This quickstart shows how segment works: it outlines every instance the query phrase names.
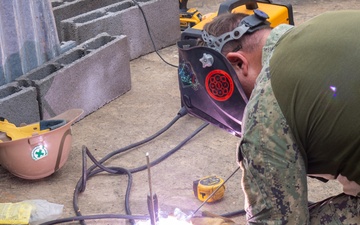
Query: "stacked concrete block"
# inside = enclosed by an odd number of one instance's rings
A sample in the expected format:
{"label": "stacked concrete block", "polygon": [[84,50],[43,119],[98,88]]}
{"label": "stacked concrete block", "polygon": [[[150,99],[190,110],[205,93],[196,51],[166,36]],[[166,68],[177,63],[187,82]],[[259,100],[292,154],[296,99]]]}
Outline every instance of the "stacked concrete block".
{"label": "stacked concrete block", "polygon": [[42,119],[48,119],[65,111],[72,108],[80,108],[85,111],[81,118],[95,111],[107,103],[130,90],[131,86],[130,71],[130,58],[128,46],[128,42],[126,36],[111,36],[105,33],[102,33],[41,66],[16,80],[21,84],[36,87],[38,94],[38,98],[40,109],[40,114]]}
{"label": "stacked concrete block", "polygon": [[[52,4],[53,12],[58,33],[60,34],[61,32],[61,28],[60,24],[62,20],[63,20],[83,14],[112,4],[117,3],[124,0],[52,0]],[[63,41],[60,35],[59,34],[60,41]]]}
{"label": "stacked concrete block", "polygon": [[[178,2],[165,0],[46,0],[51,2],[51,6],[54,14],[56,29],[51,29],[54,35],[61,34],[60,42],[64,43],[72,43],[62,48],[57,39],[54,43],[61,48],[57,55],[34,67],[24,74],[18,74],[14,82],[3,85],[0,89],[0,116],[19,126],[22,123],[31,123],[50,118],[72,108],[82,108],[84,112],[80,119],[93,112],[107,103],[125,93],[131,89],[130,60],[154,51],[153,40],[157,50],[176,43],[180,36]],[[28,7],[27,3],[18,0],[15,5],[19,7],[20,11]],[[41,0],[32,0],[38,4],[42,4]],[[20,17],[23,23],[25,17]],[[26,25],[24,31],[30,28]],[[18,12],[20,16],[26,15]]]}
{"label": "stacked concrete block", "polygon": [[[120,2],[64,20],[60,22],[61,26],[60,32],[62,41],[75,41],[79,44],[93,37],[98,33],[105,32],[113,36],[120,35],[126,35],[129,41],[130,55],[131,59],[133,59],[151,52],[155,50],[149,35],[149,31],[158,50],[176,43],[180,36],[179,20],[178,13],[179,13],[178,2],[166,0],[138,0],[138,5],[131,0],[118,1]],[[144,11],[145,19],[142,13]]]}
{"label": "stacked concrete block", "polygon": [[37,93],[35,88],[31,87],[19,86],[17,82],[13,82],[7,84],[0,87],[0,117],[7,119],[10,123],[14,123],[16,126],[20,126],[20,124],[24,123],[29,124],[34,122],[39,121],[40,117],[38,104],[37,99]]}

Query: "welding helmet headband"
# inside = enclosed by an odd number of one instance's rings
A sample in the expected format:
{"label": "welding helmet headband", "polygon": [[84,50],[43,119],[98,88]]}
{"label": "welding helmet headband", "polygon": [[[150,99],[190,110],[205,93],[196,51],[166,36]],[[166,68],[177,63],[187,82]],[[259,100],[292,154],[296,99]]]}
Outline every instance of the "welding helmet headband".
{"label": "welding helmet headband", "polygon": [[245,34],[250,34],[256,31],[261,29],[270,27],[270,23],[266,20],[270,17],[264,12],[256,9],[252,15],[247,16],[242,19],[237,27],[233,30],[225,33],[217,37],[210,35],[207,31],[203,30],[202,33],[202,39],[207,46],[221,53],[222,50],[225,44],[229,42],[229,41],[238,40]]}
{"label": "welding helmet headband", "polygon": [[219,127],[237,136],[241,137],[241,122],[244,110],[247,102],[247,98],[232,66],[226,58],[219,52],[211,48],[203,46],[197,46],[197,40],[184,40],[178,42],[179,60],[178,75],[182,104],[187,109],[188,113]]}

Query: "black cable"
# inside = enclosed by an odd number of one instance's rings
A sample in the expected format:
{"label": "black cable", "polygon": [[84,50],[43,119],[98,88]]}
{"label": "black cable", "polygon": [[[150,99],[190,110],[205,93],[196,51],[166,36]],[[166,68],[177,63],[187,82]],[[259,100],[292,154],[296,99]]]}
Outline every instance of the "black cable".
{"label": "black cable", "polygon": [[[104,163],[105,161],[118,154],[139,146],[144,144],[154,139],[159,136],[167,130],[177,121],[182,117],[187,114],[187,111],[185,107],[182,107],[178,112],[174,119],[164,127],[154,134],[147,138],[138,142],[132,144],[128,146],[114,151],[110,153],[97,162],[100,164]],[[86,160],[85,153],[83,150],[82,164],[83,162],[82,175],[82,176],[76,186],[73,197],[73,207],[77,216],[81,216],[80,209],[79,209],[77,200],[79,193],[84,192],[86,187],[86,182],[90,177],[95,175],[90,172],[95,169],[98,165],[94,165],[87,169],[86,170],[87,166]],[[98,171],[97,170],[95,174],[101,172],[102,171]],[[84,221],[81,221],[81,224],[84,224]]]}
{"label": "black cable", "polygon": [[79,216],[71,217],[60,219],[50,221],[40,224],[43,225],[50,225],[64,223],[69,222],[86,220],[103,219],[127,219],[144,220],[149,218],[145,216],[136,216],[130,215],[132,216],[120,214],[102,214],[100,215],[95,215]]}
{"label": "black cable", "polygon": [[[62,219],[59,219],[40,224],[42,225],[46,225],[62,223],[78,220],[81,224],[85,224],[83,220],[100,219],[111,218],[126,219],[130,220],[131,224],[135,224],[135,219],[140,219],[142,220],[149,219],[149,216],[136,216],[132,215],[129,206],[129,199],[130,191],[132,183],[132,174],[126,169],[119,167],[106,167],[99,163],[89,151],[86,146],[83,146],[83,152],[82,150],[83,160],[83,174],[77,184],[75,188],[73,199],[73,205],[75,212],[78,215],[75,217],[66,218]],[[116,174],[127,174],[129,178],[128,179],[128,183],[126,191],[125,202],[125,208],[127,215],[115,214],[106,214],[86,216],[81,215],[80,209],[78,206],[78,201],[77,201],[79,193],[85,191],[86,181],[96,174],[104,171],[109,173]],[[86,170],[86,154],[93,161],[95,165],[101,168],[93,171]]]}
{"label": "black cable", "polygon": [[[99,163],[95,158],[90,152],[86,146],[83,146],[83,158],[87,157],[86,156],[86,155],[93,161],[96,166],[101,168],[92,172],[88,170],[83,176],[86,174],[86,177],[89,178],[98,173],[104,171],[113,174],[127,174],[128,176],[128,183],[126,191],[125,202],[125,210],[127,214],[127,215],[131,215],[131,211],[129,205],[129,197],[132,184],[132,175],[129,170],[119,167],[106,167]],[[86,183],[83,183],[85,179],[81,179],[82,182],[80,186],[80,190],[85,190]],[[135,221],[132,219],[130,219],[131,224],[135,224]],[[74,208],[78,208],[77,212],[78,211],[79,211],[77,204],[74,204]],[[78,216],[81,216],[80,212]],[[87,164],[83,165],[86,166],[86,165]]]}
{"label": "black cable", "polygon": [[[128,185],[127,190],[125,196],[125,208],[128,215],[132,215],[131,214],[129,203],[129,198],[132,180],[131,174],[141,171],[147,168],[147,165],[136,168],[129,170],[117,167],[106,167],[100,164],[100,161],[96,161],[96,160],[91,154],[89,150],[83,145],[83,158],[86,153],[95,164],[97,166],[101,169],[91,170],[87,170],[83,175],[83,176],[78,182],[74,191],[73,204],[74,209],[78,217],[82,216],[79,208],[77,199],[80,192],[85,190],[86,184],[84,180],[88,180],[91,177],[98,173],[105,171],[111,173],[122,174],[127,173],[129,177]],[[204,123],[190,135],[174,148],[159,158],[149,164],[153,166],[159,163],[164,160],[177,151],[184,145],[192,138],[207,126],[210,124],[208,123]],[[79,220],[81,224],[84,224],[84,221]],[[87,179],[82,179],[85,175]],[[129,221],[133,224],[135,221]],[[83,161],[84,163],[84,158]]]}
{"label": "black cable", "polygon": [[246,213],[246,211],[242,209],[243,210],[240,210],[232,212],[222,214],[219,216],[230,218],[230,217],[239,216],[244,216]]}
{"label": "black cable", "polygon": [[[174,119],[163,128],[161,129],[153,135],[141,141],[135,143],[123,148],[117,150],[110,153],[100,160],[96,161],[92,156],[89,150],[83,145],[83,156],[82,163],[83,161],[82,175],[75,188],[73,198],[73,207],[77,216],[82,216],[80,210],[78,206],[78,201],[77,201],[79,193],[85,191],[86,186],[86,182],[89,178],[98,173],[107,169],[101,164],[112,157],[119,153],[124,152],[133,148],[139,146],[152,140],[160,135],[170,128],[172,125],[182,117],[187,114],[187,110],[183,106],[177,114]],[[119,174],[127,173],[129,177],[128,186],[125,198],[125,206],[127,214],[131,214],[129,206],[129,197],[132,180],[131,172],[123,168],[122,169],[122,173],[117,173]],[[87,165],[86,160],[86,155],[88,155],[95,164],[86,170]],[[93,171],[96,167],[102,168],[97,170]],[[84,224],[84,221],[80,221],[81,224]]]}
{"label": "black cable", "polygon": [[[192,138],[202,130],[210,124],[206,122],[207,123],[204,123],[198,128],[190,135],[174,148],[159,158],[151,162],[150,161],[150,166],[152,166],[156,165],[164,160],[177,151],[183,146]],[[130,170],[131,173],[135,173],[143,170],[147,168],[147,165],[144,165]]]}
{"label": "black cable", "polygon": [[[144,144],[154,139],[159,136],[166,131],[182,117],[187,114],[187,111],[185,107],[182,107],[177,114],[173,120],[164,127],[158,131],[154,134],[147,138],[138,142],[131,144],[123,148],[121,148],[110,153],[104,157],[98,162],[101,163],[101,164],[105,162],[105,161],[118,154],[126,151]],[[92,170],[97,166],[95,165],[94,165],[87,170]]]}
{"label": "black cable", "polygon": [[[94,158],[86,146],[83,146],[83,160],[82,158],[83,166],[83,173],[75,188],[73,198],[73,205],[77,218],[81,224],[85,224],[86,217],[82,216],[80,209],[78,206],[78,200],[79,193],[85,191],[86,187],[86,181],[95,175],[101,172],[106,172],[114,174],[128,174],[128,184],[125,197],[125,208],[128,218],[133,225],[134,223],[134,218],[137,218],[137,216],[131,218],[131,212],[129,204],[129,199],[130,191],[132,183],[132,173],[138,172],[147,168],[147,166],[143,166],[130,170],[118,167],[106,167],[101,164],[115,155],[125,151],[143,144],[152,140],[170,128],[178,119],[187,114],[186,108],[182,107],[176,116],[169,124],[153,135],[143,140],[136,143],[130,145],[124,148],[114,151],[98,161]],[[205,123],[196,130],[189,136],[173,149],[161,157],[151,163],[152,166],[157,164],[164,160],[181,148],[185,144],[193,137],[208,125],[210,123]],[[86,169],[87,166],[86,155],[95,163],[88,169]],[[143,219],[150,218],[147,216],[142,216]],[[58,219],[52,222],[53,224],[57,223]],[[116,214],[109,214],[116,217]],[[91,218],[97,218],[95,216]],[[99,167],[96,169],[94,168]]]}
{"label": "black cable", "polygon": [[178,68],[178,66],[172,64],[163,59],[163,58],[159,53],[157,49],[154,41],[151,34],[147,19],[146,18],[145,14],[142,8],[139,3],[135,0],[132,1],[138,6],[138,7],[142,14],[145,21],[145,24],[152,43],[154,49],[156,53],[161,59],[164,62],[168,65],[172,66],[173,67]]}

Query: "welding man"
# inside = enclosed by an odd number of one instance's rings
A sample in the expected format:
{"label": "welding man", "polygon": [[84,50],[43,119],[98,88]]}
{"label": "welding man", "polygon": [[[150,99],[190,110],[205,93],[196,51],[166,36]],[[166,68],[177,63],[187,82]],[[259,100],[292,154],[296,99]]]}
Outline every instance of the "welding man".
{"label": "welding man", "polygon": [[[345,11],[327,12],[297,26],[283,24],[271,29],[266,21],[250,25],[246,21],[251,16],[238,13],[231,13],[220,15],[204,26],[201,44],[222,53],[231,64],[248,99],[242,122],[242,135],[238,150],[238,160],[243,172],[242,185],[245,195],[245,205],[247,224],[314,224],[318,225],[333,224],[360,224],[360,38],[360,26],[356,24],[360,19],[360,11]],[[318,179],[324,182],[335,178],[343,185],[343,192],[319,202],[309,203],[308,198],[307,176]]]}

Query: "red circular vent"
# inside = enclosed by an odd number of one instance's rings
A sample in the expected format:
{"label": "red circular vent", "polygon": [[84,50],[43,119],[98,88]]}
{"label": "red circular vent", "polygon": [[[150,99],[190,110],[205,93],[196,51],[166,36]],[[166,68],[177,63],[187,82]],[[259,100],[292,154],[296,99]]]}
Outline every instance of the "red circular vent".
{"label": "red circular vent", "polygon": [[234,89],[234,84],[232,79],[230,75],[226,72],[222,70],[214,70],[207,74],[207,76],[205,82],[206,89],[209,95],[214,99],[220,101],[225,101],[230,98],[233,93]]}

